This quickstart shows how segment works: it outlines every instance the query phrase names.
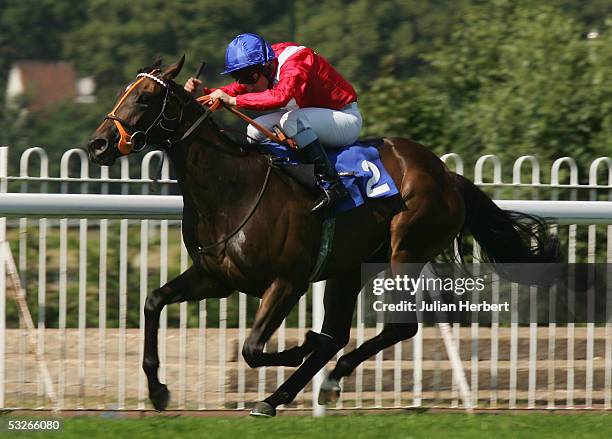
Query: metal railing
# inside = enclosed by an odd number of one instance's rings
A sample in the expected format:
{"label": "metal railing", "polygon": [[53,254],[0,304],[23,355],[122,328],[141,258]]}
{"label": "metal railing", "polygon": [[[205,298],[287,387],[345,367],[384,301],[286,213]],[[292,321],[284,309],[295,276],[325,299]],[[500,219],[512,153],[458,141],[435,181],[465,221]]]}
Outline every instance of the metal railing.
{"label": "metal railing", "polygon": [[[173,185],[167,160],[163,160],[160,195],[150,195],[152,162],[161,160],[161,152],[150,152],[143,157],[139,176],[132,179],[129,159],[120,159],[119,176],[111,177],[113,170],[104,167],[92,177],[86,155],[80,150],[68,150],[60,159],[60,177],[49,176],[49,159],[42,148],[31,148],[20,156],[19,176],[7,175],[8,148],[0,148],[0,201],[4,214],[0,221],[0,240],[9,240],[37,327],[37,353],[47,360],[60,408],[146,408],[146,383],[140,367],[144,334],[143,305],[147,292],[187,267],[188,257],[180,238],[180,197],[168,195]],[[611,325],[559,326],[482,326],[475,322],[466,327],[454,324],[452,331],[469,379],[474,407],[611,407],[612,331]],[[249,370],[240,355],[251,313],[257,302],[241,294],[225,299],[170,306],[162,313],[160,331],[160,378],[173,392],[172,409],[244,408],[249,402],[262,399],[287,376],[289,368]],[[533,156],[520,157],[512,164],[512,182],[503,182],[502,161],[489,154],[475,161],[474,181],[498,199],[508,195],[536,200],[498,200],[501,207],[558,219],[554,230],[565,238],[568,261],[612,262],[612,204],[601,199],[612,200],[612,160],[605,156],[590,163],[588,184],[580,184],[577,162],[567,156],[551,163],[549,182],[543,182],[541,163]],[[336,408],[459,405],[457,387],[434,327],[422,327],[417,336],[385,351],[360,366],[344,383],[344,393]],[[0,265],[0,407],[48,407],[43,382],[27,347],[25,330],[19,327],[10,299],[6,298],[5,264]],[[302,341],[311,319],[312,295],[305,295],[272,341],[270,349],[281,349]],[[378,330],[357,321],[351,345],[359,345]],[[467,168],[457,154],[446,154],[442,159],[460,174]],[[291,406],[310,407],[313,395],[309,385]],[[530,165],[531,182],[523,183],[524,165]],[[70,176],[70,164],[79,161],[79,176]],[[36,177],[29,174],[34,157],[40,166]],[[607,168],[607,183],[597,181],[603,167]],[[492,182],[484,181],[487,169],[492,175]],[[529,294],[530,303],[537,303],[537,295]],[[99,195],[84,195],[99,187]],[[65,195],[41,195],[50,190]],[[550,201],[536,201],[546,195]],[[357,312],[364,304],[360,297]]]}

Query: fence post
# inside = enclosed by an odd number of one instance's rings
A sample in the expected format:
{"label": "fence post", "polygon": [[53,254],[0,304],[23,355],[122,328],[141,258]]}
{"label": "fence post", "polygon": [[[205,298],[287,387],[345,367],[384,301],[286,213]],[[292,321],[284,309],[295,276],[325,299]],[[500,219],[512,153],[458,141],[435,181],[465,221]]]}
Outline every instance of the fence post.
{"label": "fence post", "polygon": [[[323,300],[326,282],[324,281],[320,281],[312,284],[312,327],[313,331],[320,332],[322,329],[324,314]],[[313,379],[312,384],[312,407],[314,417],[320,417],[325,415],[326,407],[318,404],[318,393],[324,378],[325,365],[317,373]]]}
{"label": "fence post", "polygon": [[[6,262],[3,250],[0,254],[0,408],[5,408],[5,358],[6,312]],[[0,149],[0,193],[7,192],[8,160],[8,147],[3,145]],[[0,242],[6,241],[6,218],[0,216]]]}
{"label": "fence post", "polygon": [[[595,310],[595,293],[592,288],[589,288],[587,302],[587,348],[586,355],[587,359],[586,374],[586,391],[585,406],[592,409],[594,372],[594,354],[595,332],[594,314]],[[605,338],[604,373],[604,406],[608,409],[610,405],[609,392],[612,366],[610,354],[612,346],[610,332],[610,311],[608,307],[606,311]],[[589,171],[589,186],[591,186],[589,197],[590,201],[597,201],[598,173],[599,164],[605,164],[607,167],[607,185],[612,187],[612,160],[608,157],[599,157],[592,162]],[[596,264],[596,250],[595,246],[597,241],[595,225],[588,225],[588,263]],[[608,284],[606,302],[607,308],[611,302],[612,298],[610,294],[609,282]],[[607,236],[609,241],[611,229],[609,224],[607,227]],[[608,199],[612,195],[609,190]]]}
{"label": "fence post", "polygon": [[[472,399],[472,406],[477,407],[479,403],[479,375],[480,363],[479,359],[480,343],[480,335],[481,331],[477,317],[477,313],[473,313],[470,326],[471,348],[470,362],[471,368],[470,387]],[[500,190],[500,186],[502,183],[502,167],[501,160],[496,155],[491,154],[480,157],[475,164],[474,175],[474,183],[478,186],[485,184],[483,180],[484,166],[489,160],[493,166],[493,174],[494,198],[499,200]],[[481,257],[481,247],[475,239],[473,245],[474,268],[475,274],[479,274],[479,265]],[[479,299],[478,291],[472,291],[472,300],[476,303]],[[492,338],[494,331],[494,326],[490,334]],[[494,360],[490,364],[495,365]],[[490,376],[495,379],[494,375]],[[490,341],[493,342],[493,337]]]}
{"label": "fence post", "polygon": [[[536,380],[537,376],[537,351],[538,335],[537,312],[537,286],[530,286],[530,292],[529,301],[530,305],[529,344],[528,388],[528,408],[536,408],[537,386]],[[513,178],[512,182],[515,186],[513,198],[520,199],[520,187],[522,180],[522,165],[527,161],[531,162],[531,177],[532,199],[539,199],[539,193],[538,188],[540,185],[540,166],[536,157],[531,155],[526,155],[518,158],[515,162],[513,168]],[[499,324],[497,322],[496,331]],[[554,356],[552,361],[554,364]]]}
{"label": "fence post", "polygon": [[[575,322],[568,320],[566,335],[567,345],[566,368],[566,408],[574,408],[575,359]],[[558,200],[559,195],[560,179],[559,173],[562,165],[567,164],[569,171],[570,187],[572,188],[570,192],[570,200],[577,201],[578,172],[578,168],[575,160],[571,157],[563,157],[554,161],[551,167],[551,176],[552,196],[553,200]],[[576,264],[576,250],[577,228],[577,224],[570,224],[568,235],[568,264]],[[575,314],[575,299],[573,289],[574,283],[574,279],[568,279],[570,286],[567,291],[568,315],[572,315],[572,321]]]}

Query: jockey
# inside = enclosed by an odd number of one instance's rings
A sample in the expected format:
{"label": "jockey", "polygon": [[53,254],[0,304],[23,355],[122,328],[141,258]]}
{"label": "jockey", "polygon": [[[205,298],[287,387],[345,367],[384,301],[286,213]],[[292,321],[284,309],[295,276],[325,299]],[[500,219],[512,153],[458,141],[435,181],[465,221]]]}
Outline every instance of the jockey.
{"label": "jockey", "polygon": [[[201,88],[201,80],[190,78],[185,85],[185,89],[195,96],[207,94],[228,104],[240,108],[259,111],[278,110],[255,119],[261,125],[269,129],[277,125],[297,143],[299,157],[305,162],[314,164],[316,175],[329,185],[311,211],[316,212],[337,202],[348,194],[339,177],[335,168],[330,162],[322,146],[340,147],[354,143],[358,138],[362,124],[362,118],[357,105],[357,94],[351,85],[331,66],[327,60],[309,48],[288,42],[269,45],[261,36],[247,33],[238,35],[227,47],[224,74],[230,74],[236,81],[218,89]],[[250,124],[247,129],[249,141],[264,141],[266,137]]]}

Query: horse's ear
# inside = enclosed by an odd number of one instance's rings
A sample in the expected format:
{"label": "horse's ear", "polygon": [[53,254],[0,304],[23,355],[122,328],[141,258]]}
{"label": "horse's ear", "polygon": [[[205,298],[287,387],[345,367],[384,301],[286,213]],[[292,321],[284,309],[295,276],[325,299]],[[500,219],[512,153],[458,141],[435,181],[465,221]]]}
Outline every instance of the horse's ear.
{"label": "horse's ear", "polygon": [[162,58],[159,56],[158,55],[153,63],[150,67],[151,70],[159,69],[162,63]]}
{"label": "horse's ear", "polygon": [[159,56],[157,56],[154,62],[150,66],[144,67],[138,70],[138,73],[150,73],[154,71],[155,70],[159,70],[162,62],[162,58]]}
{"label": "horse's ear", "polygon": [[171,80],[175,78],[180,72],[183,66],[185,59],[185,55],[183,55],[179,60],[179,61],[169,66],[166,70],[163,75],[163,78],[167,80]]}

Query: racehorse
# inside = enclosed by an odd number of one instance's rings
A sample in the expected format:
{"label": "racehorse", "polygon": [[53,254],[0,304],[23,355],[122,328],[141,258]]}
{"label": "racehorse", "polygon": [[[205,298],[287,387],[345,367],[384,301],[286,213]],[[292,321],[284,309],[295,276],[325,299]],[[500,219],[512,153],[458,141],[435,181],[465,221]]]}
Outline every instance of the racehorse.
{"label": "racehorse", "polygon": [[[308,287],[309,279],[318,256],[323,218],[309,213],[315,196],[301,184],[273,165],[269,157],[226,136],[210,117],[211,112],[174,82],[184,63],[184,56],[177,62],[162,70],[159,62],[141,71],[137,78],[120,96],[114,108],[89,138],[88,151],[91,160],[101,165],[111,166],[119,156],[140,151],[149,144],[163,149],[172,161],[184,202],[183,237],[193,263],[185,272],[149,294],[144,305],[145,329],[143,368],[148,380],[149,398],[156,410],[166,409],[170,396],[167,386],[159,381],[157,337],[161,309],[170,303],[227,297],[235,290],[261,299],[251,330],[243,346],[242,354],[248,366],[300,366],[269,398],[255,404],[252,415],[274,416],[278,405],[290,403],[311,379],[348,341],[357,296],[362,286],[359,266],[366,261],[416,264],[421,267],[439,255],[468,230],[473,234],[487,260],[499,262],[549,262],[557,259],[553,237],[542,237],[534,227],[539,219],[503,211],[484,193],[466,178],[449,171],[440,159],[424,146],[404,138],[384,138],[378,147],[382,162],[401,193],[397,199],[370,199],[362,206],[336,215],[336,226],[328,262],[318,278],[327,280],[324,296],[325,315],[321,334],[310,331],[303,344],[281,352],[264,352],[264,346]],[[320,395],[320,403],[338,398],[340,379],[349,375],[360,363],[381,350],[416,335],[417,323],[385,324],[380,333],[340,359],[328,377]]]}

